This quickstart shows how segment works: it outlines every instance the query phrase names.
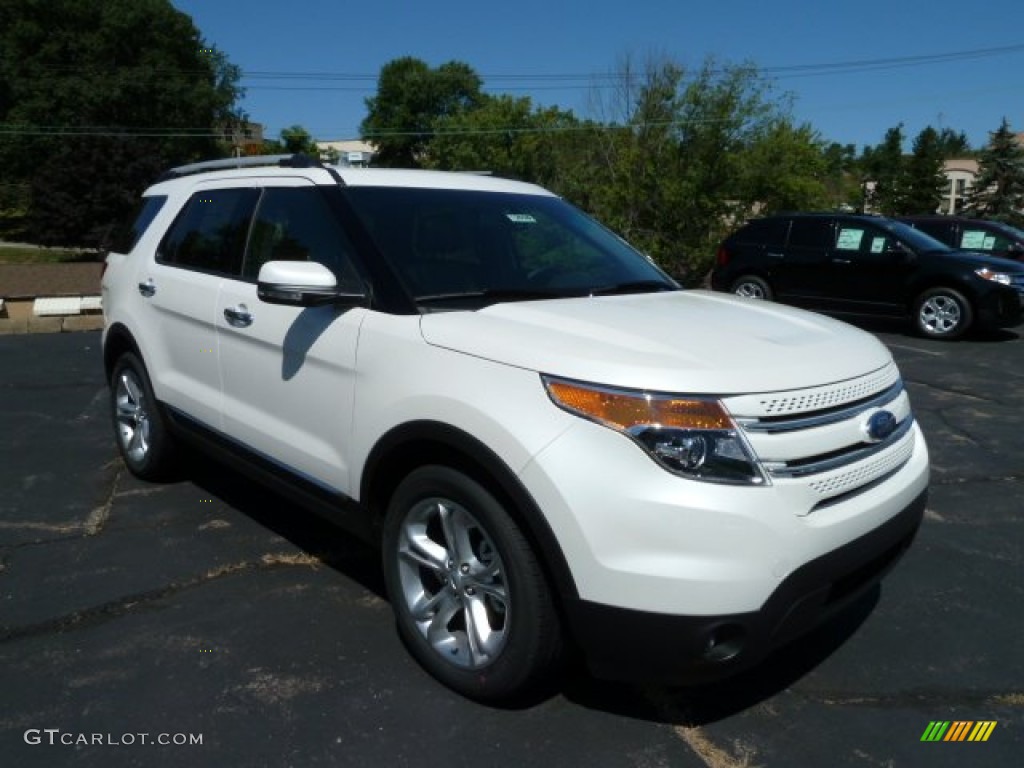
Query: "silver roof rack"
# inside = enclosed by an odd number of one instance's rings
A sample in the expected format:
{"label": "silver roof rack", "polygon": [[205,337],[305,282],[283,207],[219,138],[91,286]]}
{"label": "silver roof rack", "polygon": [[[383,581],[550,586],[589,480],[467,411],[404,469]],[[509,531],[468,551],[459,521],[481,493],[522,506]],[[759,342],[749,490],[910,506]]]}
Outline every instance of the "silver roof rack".
{"label": "silver roof rack", "polygon": [[261,155],[226,158],[188,164],[171,168],[160,176],[159,181],[208,171],[270,166],[299,168],[318,167],[324,167],[319,159],[303,154],[282,154],[278,155]]}

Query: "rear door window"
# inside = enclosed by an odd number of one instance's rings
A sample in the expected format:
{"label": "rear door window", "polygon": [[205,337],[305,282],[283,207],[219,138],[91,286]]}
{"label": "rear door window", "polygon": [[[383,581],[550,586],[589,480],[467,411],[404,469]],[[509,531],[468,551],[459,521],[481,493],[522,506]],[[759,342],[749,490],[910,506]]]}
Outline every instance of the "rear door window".
{"label": "rear door window", "polygon": [[249,225],[260,194],[257,188],[248,187],[205,190],[196,193],[191,197],[165,237],[158,251],[157,260],[168,265],[231,276],[240,275]]}
{"label": "rear door window", "polygon": [[789,245],[794,247],[827,248],[832,246],[832,220],[825,218],[809,217],[807,218],[795,218],[792,222],[789,235]]}

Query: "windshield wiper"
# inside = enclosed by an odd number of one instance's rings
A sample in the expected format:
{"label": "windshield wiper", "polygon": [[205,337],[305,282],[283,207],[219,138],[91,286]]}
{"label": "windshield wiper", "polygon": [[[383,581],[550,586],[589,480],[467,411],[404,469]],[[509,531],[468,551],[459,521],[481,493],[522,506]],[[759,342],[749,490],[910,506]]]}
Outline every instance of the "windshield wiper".
{"label": "windshield wiper", "polygon": [[651,292],[672,291],[679,290],[678,286],[673,285],[660,280],[640,280],[627,282],[596,288],[589,291],[587,295],[597,296]]}
{"label": "windshield wiper", "polygon": [[488,290],[443,293],[417,297],[414,299],[418,303],[440,303],[452,301],[495,300],[506,300],[510,301],[521,300],[561,298],[565,296],[564,292],[545,291],[532,289],[486,289]]}

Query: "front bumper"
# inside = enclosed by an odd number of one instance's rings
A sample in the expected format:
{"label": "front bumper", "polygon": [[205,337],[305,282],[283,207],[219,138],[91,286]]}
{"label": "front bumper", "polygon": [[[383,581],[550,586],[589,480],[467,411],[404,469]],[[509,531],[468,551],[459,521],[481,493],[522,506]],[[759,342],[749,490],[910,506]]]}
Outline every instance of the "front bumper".
{"label": "front bumper", "polygon": [[782,581],[757,611],[731,614],[690,616],[672,615],[626,609],[576,598],[564,606],[576,640],[594,676],[607,679],[689,684],[724,678],[755,665],[775,649],[800,636],[857,599],[880,580],[910,546],[922,519],[928,494],[923,490],[913,501],[885,523],[862,536],[799,567]]}

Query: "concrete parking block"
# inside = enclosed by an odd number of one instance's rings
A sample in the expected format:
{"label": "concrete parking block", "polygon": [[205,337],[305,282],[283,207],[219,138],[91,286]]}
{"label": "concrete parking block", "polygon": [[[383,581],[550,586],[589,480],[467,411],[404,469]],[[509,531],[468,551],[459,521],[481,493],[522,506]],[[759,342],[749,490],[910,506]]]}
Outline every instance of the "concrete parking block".
{"label": "concrete parking block", "polygon": [[81,316],[72,316],[63,318],[62,331],[69,332],[99,330],[103,328],[104,319],[102,315],[85,315]]}
{"label": "concrete parking block", "polygon": [[61,332],[63,319],[60,317],[32,317],[27,319],[27,333],[57,333]]}
{"label": "concrete parking block", "polygon": [[28,318],[0,318],[0,335],[15,334],[23,334],[28,332]]}

